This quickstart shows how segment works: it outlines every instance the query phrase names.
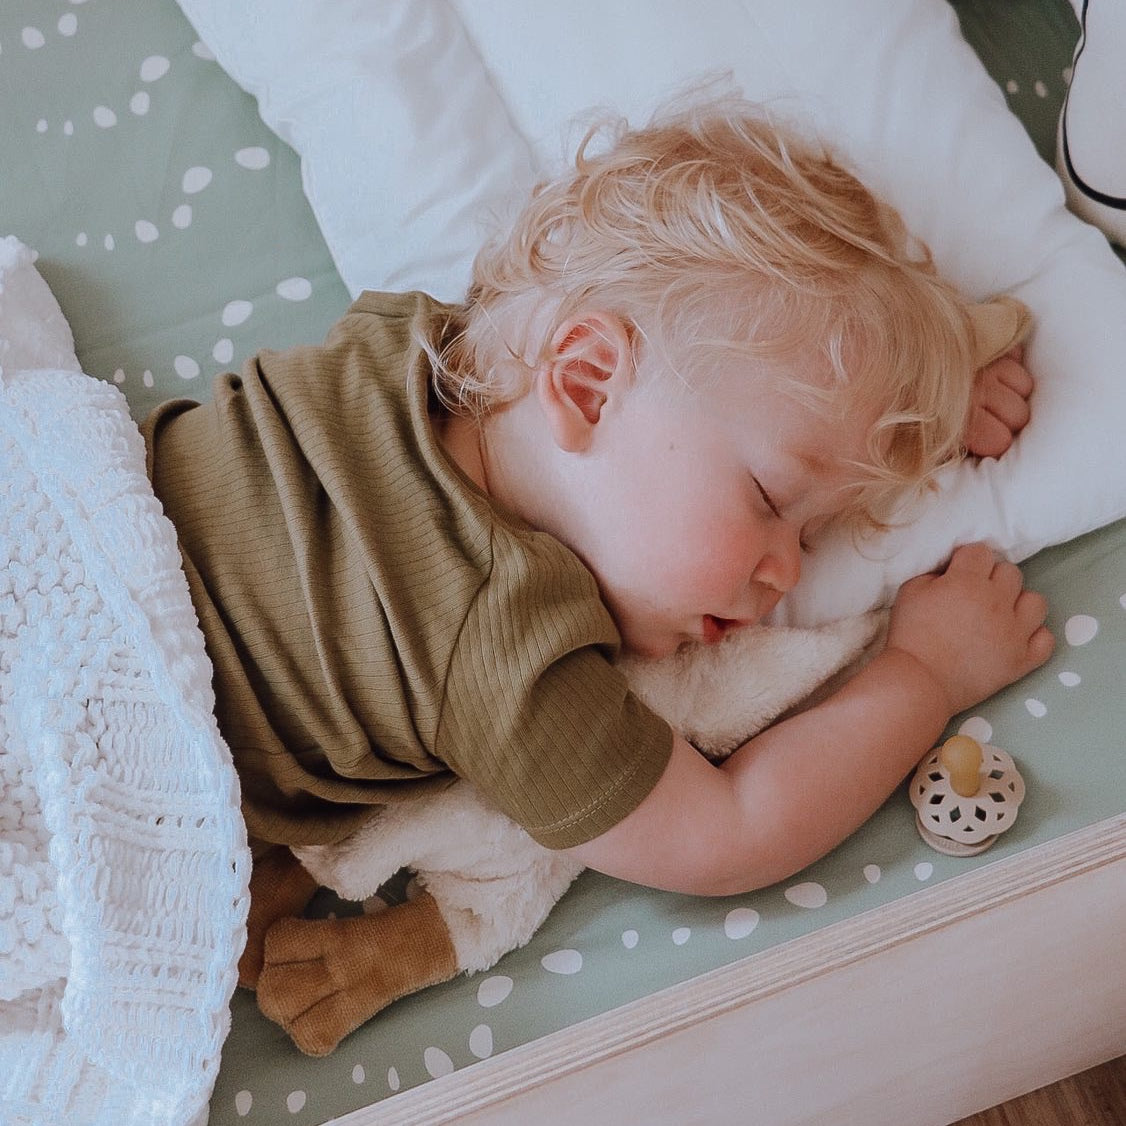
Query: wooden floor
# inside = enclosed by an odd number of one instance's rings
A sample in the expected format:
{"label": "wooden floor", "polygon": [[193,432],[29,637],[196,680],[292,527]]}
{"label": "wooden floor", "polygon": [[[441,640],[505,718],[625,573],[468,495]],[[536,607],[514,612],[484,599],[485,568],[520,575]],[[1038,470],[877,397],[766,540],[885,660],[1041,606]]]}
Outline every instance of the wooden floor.
{"label": "wooden floor", "polygon": [[964,1119],[954,1126],[1124,1126],[1126,1122],[1126,1057],[1120,1057],[1105,1064],[1001,1105]]}

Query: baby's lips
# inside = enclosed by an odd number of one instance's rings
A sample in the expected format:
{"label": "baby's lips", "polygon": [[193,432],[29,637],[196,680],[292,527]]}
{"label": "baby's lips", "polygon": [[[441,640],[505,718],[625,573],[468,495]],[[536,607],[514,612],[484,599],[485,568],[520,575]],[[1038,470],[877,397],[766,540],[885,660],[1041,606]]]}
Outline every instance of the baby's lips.
{"label": "baby's lips", "polygon": [[702,638],[705,643],[711,644],[720,641],[731,631],[749,623],[735,619],[727,619],[712,615],[705,615],[703,619]]}

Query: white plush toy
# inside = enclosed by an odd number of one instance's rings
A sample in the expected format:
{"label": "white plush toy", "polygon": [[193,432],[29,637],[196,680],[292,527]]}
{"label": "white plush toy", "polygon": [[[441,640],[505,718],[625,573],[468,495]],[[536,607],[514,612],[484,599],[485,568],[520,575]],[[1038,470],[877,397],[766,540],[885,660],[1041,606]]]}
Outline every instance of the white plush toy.
{"label": "white plush toy", "polygon": [[1119,0],[1076,0],[1082,30],[1073,59],[1073,71],[1058,130],[1057,167],[1066,189],[1069,206],[1078,215],[1102,229],[1112,241],[1126,248],[1126,129],[1121,128],[1122,112],[1126,102],[1126,72],[1120,60],[1126,45],[1126,6]]}
{"label": "white plush toy", "polygon": [[[469,782],[459,781],[435,796],[387,807],[341,844],[294,850],[305,870],[281,850],[256,864],[252,890],[251,938],[241,971],[242,984],[256,985],[260,1009],[286,1029],[301,1050],[315,1056],[329,1053],[342,1038],[397,997],[464,972],[487,970],[505,953],[527,942],[582,868],[572,858],[537,844],[525,831],[486,802]],[[710,758],[720,759],[857,660],[879,635],[884,615],[874,611],[813,629],[761,626],[735,632],[716,645],[690,649],[659,661],[621,660],[634,692]],[[413,870],[422,895],[378,913],[347,919],[292,918],[319,883],[348,899],[365,901],[404,866]],[[254,962],[255,928],[267,926],[264,969]]]}

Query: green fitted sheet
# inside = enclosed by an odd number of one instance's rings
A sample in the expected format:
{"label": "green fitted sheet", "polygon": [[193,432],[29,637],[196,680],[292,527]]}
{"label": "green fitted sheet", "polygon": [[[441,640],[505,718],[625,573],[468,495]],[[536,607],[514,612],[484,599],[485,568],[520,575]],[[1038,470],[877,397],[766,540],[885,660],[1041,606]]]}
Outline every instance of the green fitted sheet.
{"label": "green fitted sheet", "polygon": [[[12,159],[0,166],[0,233],[16,235],[40,252],[40,267],[73,327],[78,355],[87,371],[120,384],[138,418],[169,395],[207,396],[210,378],[260,347],[318,340],[348,300],[303,196],[297,158],[260,123],[255,104],[210,60],[172,0],[6,0],[0,11],[0,134]],[[960,861],[938,855],[921,843],[903,790],[836,852],[786,884],[730,900],[708,900],[650,892],[590,873],[582,876],[529,946],[508,956],[493,970],[398,1002],[322,1061],[302,1057],[240,991],[211,1110],[211,1123],[319,1123],[656,991],[1121,813],[1126,786],[1122,731],[1126,729],[1126,523],[1041,554],[1026,566],[1029,582],[1049,594],[1060,647],[1049,665],[960,720],[1017,757],[1029,786],[1016,827],[983,857]],[[1077,25],[1066,0],[956,0],[962,26],[1049,160]]]}
{"label": "green fitted sheet", "polygon": [[83,370],[119,384],[136,418],[171,396],[207,397],[211,376],[238,364],[259,348],[318,341],[349,302],[302,192],[297,157],[259,119],[256,103],[222,73],[172,0],[5,0],[0,7],[0,139],[7,157],[0,165],[0,235],[14,235],[40,253],[38,266],[71,324]]}

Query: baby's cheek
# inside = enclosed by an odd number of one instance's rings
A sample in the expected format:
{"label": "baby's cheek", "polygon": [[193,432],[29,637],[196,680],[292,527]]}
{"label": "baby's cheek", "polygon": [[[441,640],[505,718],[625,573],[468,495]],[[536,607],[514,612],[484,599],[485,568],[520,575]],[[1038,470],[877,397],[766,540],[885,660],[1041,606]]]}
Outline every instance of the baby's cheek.
{"label": "baby's cheek", "polygon": [[693,563],[690,580],[703,597],[717,599],[729,597],[733,590],[740,589],[749,583],[755,557],[752,545],[740,538],[729,537],[714,543],[709,550],[700,554]]}

